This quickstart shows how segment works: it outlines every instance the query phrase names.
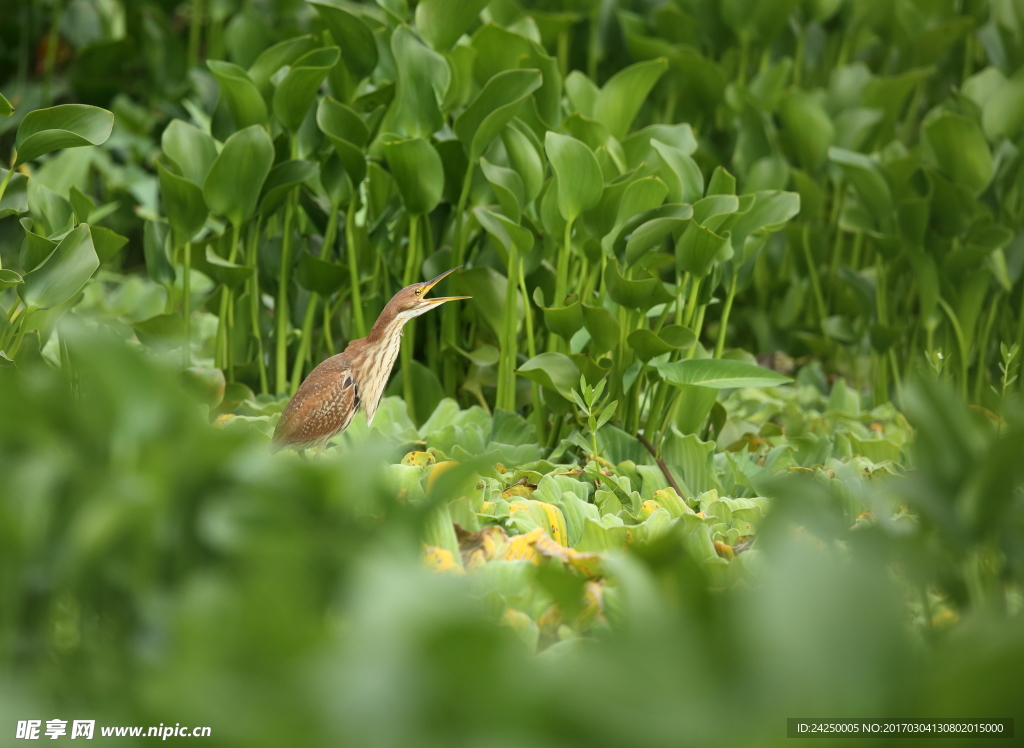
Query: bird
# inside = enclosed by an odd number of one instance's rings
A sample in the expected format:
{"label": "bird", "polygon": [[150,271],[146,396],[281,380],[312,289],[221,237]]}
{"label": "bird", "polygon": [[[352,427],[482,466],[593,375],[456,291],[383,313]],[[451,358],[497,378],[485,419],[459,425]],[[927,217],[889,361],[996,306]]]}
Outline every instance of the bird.
{"label": "bird", "polygon": [[458,296],[427,298],[425,294],[460,266],[445,272],[431,280],[410,285],[397,292],[383,309],[366,337],[351,341],[344,351],[326,359],[313,369],[287,404],[277,424],[270,445],[272,453],[285,449],[302,450],[315,447],[318,455],[330,440],[348,427],[357,411],[362,407],[367,423],[371,424],[400,349],[404,325],[410,320],[444,303],[472,297]]}

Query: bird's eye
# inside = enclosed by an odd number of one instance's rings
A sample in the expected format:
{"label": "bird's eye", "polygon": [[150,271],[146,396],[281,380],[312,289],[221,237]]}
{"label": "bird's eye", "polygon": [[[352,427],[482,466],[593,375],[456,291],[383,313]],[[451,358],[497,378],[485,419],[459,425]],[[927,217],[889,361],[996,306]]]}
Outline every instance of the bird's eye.
{"label": "bird's eye", "polygon": [[415,291],[415,295],[420,296],[422,293],[422,289],[418,289]]}

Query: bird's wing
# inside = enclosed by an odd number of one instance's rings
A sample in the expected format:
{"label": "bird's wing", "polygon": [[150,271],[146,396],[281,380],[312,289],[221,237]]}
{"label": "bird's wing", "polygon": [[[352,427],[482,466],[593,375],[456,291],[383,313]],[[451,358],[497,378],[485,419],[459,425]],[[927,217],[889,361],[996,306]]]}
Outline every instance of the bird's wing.
{"label": "bird's wing", "polygon": [[359,405],[359,394],[348,362],[339,355],[323,362],[311,372],[286,407],[277,425],[271,446],[274,451],[289,447],[301,448],[325,441],[345,429],[349,424]]}

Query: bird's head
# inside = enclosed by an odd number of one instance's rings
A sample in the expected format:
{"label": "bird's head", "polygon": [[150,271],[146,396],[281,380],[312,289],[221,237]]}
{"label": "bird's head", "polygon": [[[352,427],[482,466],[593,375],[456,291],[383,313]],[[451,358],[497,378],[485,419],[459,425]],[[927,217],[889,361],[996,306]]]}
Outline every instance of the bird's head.
{"label": "bird's head", "polygon": [[396,315],[406,320],[420,315],[448,301],[472,298],[467,296],[427,297],[428,292],[442,280],[460,267],[451,269],[428,281],[412,284],[399,291],[391,300],[388,305]]}

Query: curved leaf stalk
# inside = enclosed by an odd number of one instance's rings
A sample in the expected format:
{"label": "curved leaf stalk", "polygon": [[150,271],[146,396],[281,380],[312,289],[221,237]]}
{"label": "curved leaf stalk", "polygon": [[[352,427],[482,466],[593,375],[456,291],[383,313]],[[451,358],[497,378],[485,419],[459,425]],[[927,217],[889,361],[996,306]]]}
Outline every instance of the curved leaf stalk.
{"label": "curved leaf stalk", "polygon": [[188,368],[191,364],[191,290],[190,283],[191,261],[191,242],[186,242],[183,249],[183,272],[182,285],[183,289],[182,310],[184,329],[184,339],[182,348],[183,368]]}
{"label": "curved leaf stalk", "polygon": [[[301,383],[305,364],[311,353],[312,328],[318,306],[319,294],[312,293],[308,302],[303,323],[299,347],[293,366],[290,392],[294,394]],[[320,260],[326,260],[335,242],[337,231],[338,218],[340,206],[336,204],[331,206],[331,212],[325,232],[324,240],[320,253]]]}
{"label": "curved leaf stalk", "polygon": [[[524,325],[526,329],[527,345],[527,351],[531,359],[537,354],[533,325],[533,318],[531,304],[526,285],[522,259],[520,259],[518,271],[519,288],[524,300]],[[531,415],[534,417],[538,440],[543,442],[545,433],[546,417],[540,395],[540,386],[531,380],[531,390],[533,407]]]}
{"label": "curved leaf stalk", "polygon": [[727,332],[726,332],[730,316],[733,303],[736,293],[739,268],[735,268],[733,272],[722,313],[719,330],[714,351],[714,358],[721,358],[723,353]]}
{"label": "curved leaf stalk", "polygon": [[983,326],[978,352],[977,370],[975,374],[975,383],[973,397],[975,403],[980,403],[988,375],[988,371],[986,359],[991,332],[994,326],[996,316],[1001,307],[998,299],[993,299],[989,306],[989,312]]}
{"label": "curved leaf stalk", "polygon": [[248,250],[248,262],[252,269],[252,275],[250,281],[250,306],[252,330],[256,340],[256,350],[260,383],[261,393],[265,394],[269,393],[268,381],[263,340],[260,322],[260,298],[258,260],[258,249],[262,218],[258,214],[255,223],[250,230],[250,238]]}
{"label": "curved leaf stalk", "polygon": [[[414,332],[415,320],[410,320],[405,329],[401,346],[401,354],[403,382],[403,395],[407,409],[411,418],[415,419],[415,409],[412,366],[413,356],[413,348],[415,343]],[[407,260],[403,278],[403,287],[414,283],[418,266],[419,243],[418,230],[421,217],[417,215],[410,215],[409,219]]]}
{"label": "curved leaf stalk", "polygon": [[[345,230],[346,243],[345,248],[350,277],[353,333],[352,338],[362,338],[368,335],[364,315],[360,285],[360,278],[356,254],[355,223],[356,198],[354,193],[348,205],[346,217]],[[327,307],[327,303],[325,299],[325,312]],[[333,346],[329,346],[332,351]]]}
{"label": "curved leaf stalk", "polygon": [[19,318],[19,328],[13,344],[11,348],[7,353],[9,358],[14,359],[17,355],[29,326],[29,320],[32,314],[35,310],[28,306]]}
{"label": "curved leaf stalk", "polygon": [[563,245],[559,248],[557,260],[556,273],[556,283],[554,305],[560,305],[564,304],[568,283],[568,270],[569,258],[571,250],[571,236],[574,219],[566,222]]}
{"label": "curved leaf stalk", "polygon": [[15,333],[14,320],[21,303],[20,297],[16,297],[8,311],[5,324],[4,329],[0,335],[0,350],[4,350]]}
{"label": "curved leaf stalk", "polygon": [[504,325],[501,349],[501,358],[499,362],[498,387],[496,398],[496,408],[501,408],[510,412],[515,410],[515,366],[517,354],[516,316],[516,297],[518,292],[516,275],[520,264],[516,245],[513,241],[508,248],[507,279],[506,288]]}
{"label": "curved leaf stalk", "polygon": [[[220,366],[225,372],[228,382],[233,381],[233,357],[232,342],[233,336],[232,332],[233,324],[233,292],[225,285],[222,290],[218,327],[218,342],[221,347]],[[240,225],[232,225],[232,236],[228,262],[232,263],[236,261],[240,230]]]}

